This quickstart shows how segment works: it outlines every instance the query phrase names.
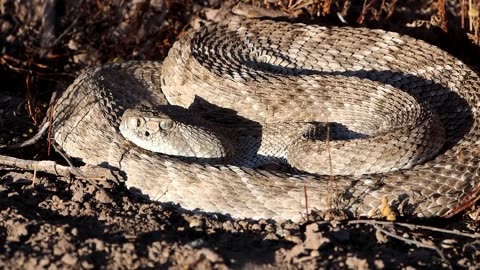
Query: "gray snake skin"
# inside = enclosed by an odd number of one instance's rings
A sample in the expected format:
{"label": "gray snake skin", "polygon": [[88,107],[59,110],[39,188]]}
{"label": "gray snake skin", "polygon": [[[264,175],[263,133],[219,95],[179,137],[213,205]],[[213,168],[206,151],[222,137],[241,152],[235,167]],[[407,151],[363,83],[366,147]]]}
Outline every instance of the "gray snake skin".
{"label": "gray snake skin", "polygon": [[[185,209],[227,214],[235,218],[298,220],[305,215],[307,199],[309,210],[340,209],[352,217],[375,216],[383,196],[399,215],[423,217],[441,216],[451,211],[480,184],[479,132],[480,83],[479,76],[465,64],[442,50],[414,38],[380,30],[344,27],[327,27],[260,20],[232,19],[191,32],[175,43],[164,62],[132,62],[106,65],[85,70],[61,96],[55,104],[54,139],[70,156],[80,158],[87,164],[107,166],[124,174],[127,187],[154,200],[177,203]],[[333,172],[338,174],[333,179],[327,174],[272,171],[229,165],[196,163],[183,159],[151,152],[134,145],[120,134],[119,127],[123,112],[147,100],[153,106],[171,104],[194,110],[224,110],[239,118],[260,125],[290,122],[325,122],[341,124],[353,133],[362,135],[374,145],[358,150],[348,147],[361,139],[340,140],[339,145],[347,145],[347,149],[332,158]],[[329,163],[322,147],[298,144],[295,162],[306,171]],[[422,149],[430,144],[442,146],[425,158],[418,158],[414,164],[405,159],[402,166],[391,165],[392,171],[377,171],[377,167],[388,166],[391,156],[401,156],[411,148]],[[425,106],[433,112],[424,117],[438,123],[432,127],[409,123],[410,109],[417,106]],[[345,167],[362,168],[370,164],[361,174],[341,175]],[[429,138],[420,143],[409,138],[424,136]],[[332,140],[332,148],[336,151],[336,142]]]}

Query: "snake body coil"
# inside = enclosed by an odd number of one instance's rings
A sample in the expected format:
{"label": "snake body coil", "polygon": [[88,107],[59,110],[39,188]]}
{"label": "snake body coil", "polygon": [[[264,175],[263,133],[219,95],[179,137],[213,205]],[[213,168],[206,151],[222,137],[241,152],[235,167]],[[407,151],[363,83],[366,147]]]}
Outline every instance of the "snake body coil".
{"label": "snake body coil", "polygon": [[[127,186],[156,200],[179,203],[183,208],[228,214],[236,218],[264,218],[297,220],[304,214],[306,198],[310,209],[326,210],[335,207],[353,216],[373,216],[383,197],[401,214],[423,217],[440,216],[450,212],[480,184],[479,131],[480,83],[479,76],[467,66],[447,53],[422,41],[390,32],[360,28],[311,26],[268,21],[234,19],[190,33],[175,43],[164,62],[132,62],[108,65],[84,71],[56,102],[54,129],[55,139],[69,155],[80,158],[88,164],[100,164],[125,172]],[[119,132],[121,117],[126,109],[133,108],[146,100],[154,106],[174,104],[202,113],[207,117],[218,114],[217,110],[225,111],[223,120],[240,119],[260,127],[277,123],[329,122],[347,130],[338,141],[332,139],[332,170],[336,175],[350,169],[352,175],[339,175],[329,184],[330,176],[316,173],[292,174],[259,170],[238,166],[197,164],[178,158],[150,152],[130,143]],[[324,143],[300,140],[287,151],[302,170],[314,172],[330,170]],[[363,142],[368,146],[357,146]]]}

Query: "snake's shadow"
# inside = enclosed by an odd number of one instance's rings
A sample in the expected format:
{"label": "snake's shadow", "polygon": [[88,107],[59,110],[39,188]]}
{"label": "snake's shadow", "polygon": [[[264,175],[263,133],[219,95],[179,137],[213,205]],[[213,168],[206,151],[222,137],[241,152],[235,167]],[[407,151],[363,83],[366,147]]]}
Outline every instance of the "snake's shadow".
{"label": "snake's shadow", "polygon": [[[235,110],[218,106],[196,95],[193,102],[186,111],[191,114],[200,117],[210,123],[219,130],[222,130],[229,141],[233,141],[234,150],[241,158],[242,162],[238,164],[233,163],[232,165],[236,165],[271,170],[278,167],[270,165],[276,164],[282,165],[282,169],[292,170],[286,157],[277,157],[280,155],[277,151],[271,156],[267,156],[260,150],[264,136],[263,132],[268,132],[264,124],[252,120],[241,116]],[[325,131],[328,124],[329,128],[329,140],[340,140],[361,139],[369,136],[349,129],[349,127],[341,123],[327,123],[316,121],[314,122],[307,122],[304,124],[311,124],[317,127],[314,131],[307,132],[299,129],[297,135],[307,137],[310,139],[325,140],[326,138]],[[274,128],[276,133],[291,132],[297,132],[286,128],[281,123]],[[207,159],[205,162],[214,162],[216,161]],[[283,145],[278,148],[287,147],[289,145]],[[279,141],[278,144],[285,143]],[[296,173],[300,171],[295,169]]]}
{"label": "snake's shadow", "polygon": [[[263,167],[256,162],[265,158],[258,154],[258,152],[262,143],[262,138],[263,128],[262,124],[241,116],[235,110],[218,106],[209,102],[196,94],[193,102],[188,109],[189,112],[199,116],[205,120],[222,133],[225,138],[230,142],[236,157],[237,162],[243,159],[242,166],[253,167]],[[227,163],[234,165],[239,165],[238,163],[227,161]],[[283,164],[287,164],[282,160],[278,159],[277,161]]]}

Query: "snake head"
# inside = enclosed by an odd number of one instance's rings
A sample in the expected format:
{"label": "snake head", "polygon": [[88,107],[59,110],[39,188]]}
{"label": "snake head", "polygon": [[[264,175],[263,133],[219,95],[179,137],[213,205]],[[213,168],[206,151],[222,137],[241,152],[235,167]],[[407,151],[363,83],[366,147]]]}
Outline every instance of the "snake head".
{"label": "snake head", "polygon": [[120,125],[120,132],[125,138],[138,146],[147,150],[164,154],[182,157],[211,158],[224,158],[231,151],[227,145],[224,139],[208,127],[203,120],[182,108],[174,106],[167,105],[152,109],[128,109],[123,113]]}

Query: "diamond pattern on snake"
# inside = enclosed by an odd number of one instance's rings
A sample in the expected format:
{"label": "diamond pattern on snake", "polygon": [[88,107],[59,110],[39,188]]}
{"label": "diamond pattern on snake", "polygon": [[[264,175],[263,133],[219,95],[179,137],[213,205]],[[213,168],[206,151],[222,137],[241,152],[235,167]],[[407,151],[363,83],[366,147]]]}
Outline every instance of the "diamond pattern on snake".
{"label": "diamond pattern on snake", "polygon": [[[306,215],[306,199],[310,210],[339,209],[351,217],[374,216],[384,197],[401,216],[432,217],[448,214],[480,184],[479,139],[479,75],[460,60],[426,42],[392,32],[363,28],[333,27],[234,18],[192,31],[176,42],[163,62],[144,61],[109,64],[85,70],[60,96],[55,105],[54,139],[67,153],[89,164],[105,166],[123,172],[127,188],[154,200],[177,203],[185,209],[225,214],[235,218],[299,220]],[[276,170],[264,165],[271,163],[287,163],[293,170]]]}

